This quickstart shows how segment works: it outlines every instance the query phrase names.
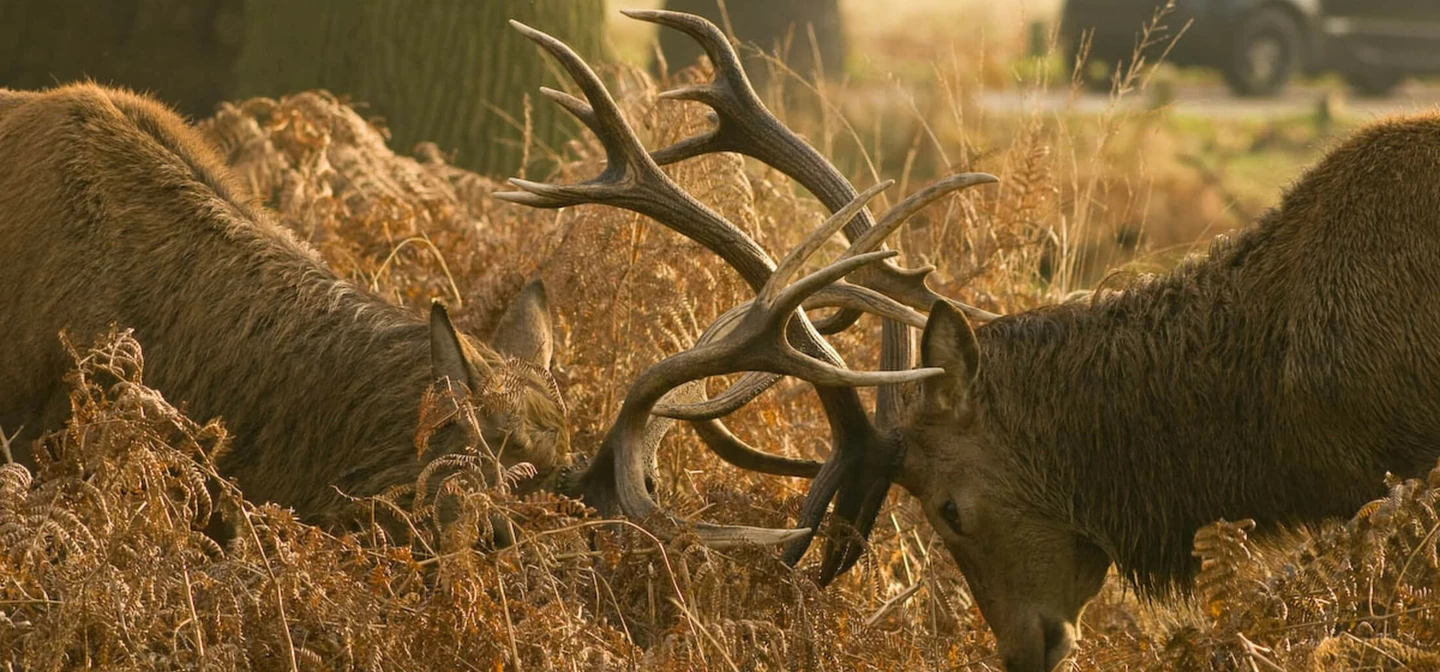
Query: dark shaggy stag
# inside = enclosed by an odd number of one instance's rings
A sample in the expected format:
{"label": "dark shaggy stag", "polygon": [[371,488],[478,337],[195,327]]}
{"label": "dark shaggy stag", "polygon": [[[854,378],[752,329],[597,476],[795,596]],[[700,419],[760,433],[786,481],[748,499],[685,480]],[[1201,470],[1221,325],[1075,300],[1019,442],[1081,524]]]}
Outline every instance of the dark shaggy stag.
{"label": "dark shaggy stag", "polygon": [[[30,463],[32,439],[60,425],[70,410],[61,378],[69,363],[57,335],[64,329],[80,344],[105,332],[111,323],[132,328],[145,349],[147,382],[200,418],[222,417],[235,439],[218,466],[252,498],[292,506],[305,520],[333,526],[356,513],[341,494],[372,495],[415,480],[432,455],[417,457],[414,439],[422,394],[436,381],[445,377],[481,395],[500,384],[511,386],[482,416],[483,439],[505,464],[528,460],[545,476],[569,456],[562,407],[548,370],[551,355],[549,314],[543,287],[533,283],[512,303],[489,346],[457,332],[438,303],[427,321],[336,277],[312,251],[234,188],[222,162],[181,118],[151,98],[83,83],[43,92],[0,91],[0,427],[19,431],[19,460]],[[440,455],[463,449],[468,437],[453,424],[432,437],[431,448]]]}
{"label": "dark shaggy stag", "polygon": [[[713,107],[719,122],[713,131],[646,154],[594,73],[558,40],[517,25],[561,61],[589,100],[544,91],[596,132],[608,149],[609,166],[596,180],[569,187],[514,181],[512,200],[544,208],[592,201],[635,210],[691,236],[727,259],[757,290],[757,298],[719,319],[694,348],[657,364],[637,380],[599,454],[582,481],[587,499],[670,531],[681,521],[659,514],[643,483],[655,447],[644,431],[649,414],[694,420],[708,444],[740,465],[773,473],[816,476],[796,531],[771,531],[699,525],[708,542],[793,540],[785,558],[793,563],[802,555],[833,496],[835,516],[867,536],[893,479],[915,495],[964,573],[1012,672],[1050,671],[1071,651],[1081,609],[1097,593],[1111,564],[1148,595],[1182,590],[1197,567],[1190,550],[1197,527],[1222,517],[1304,523],[1348,514],[1383,491],[1383,474],[1420,475],[1440,456],[1440,193],[1440,116],[1377,123],[1334,151],[1290,190],[1278,210],[1170,273],[1085,300],[1000,318],[973,330],[961,312],[988,317],[928,293],[919,272],[867,264],[886,254],[868,252],[913,209],[941,193],[994,178],[967,174],[945,179],[888,212],[875,229],[854,190],[837,171],[763,109],[723,34],[702,18],[667,12],[625,12],[632,17],[681,30],[701,42],[717,70],[715,82],[664,94]],[[776,268],[750,239],[676,188],[656,166],[716,151],[744,152],[791,175],[838,214]],[[715,421],[763,390],[775,374],[793,375],[815,383],[830,418],[836,447],[824,466],[788,463],[745,446]],[[884,368],[909,368],[905,326],[924,326],[918,370],[868,374],[846,371],[799,308],[844,305],[842,316],[814,326],[842,330],[860,308],[885,315]],[[823,271],[784,287],[795,266],[847,220],[852,249]],[[756,371],[716,400],[682,403],[661,397],[691,380],[738,371]],[[855,562],[863,541],[854,535],[831,542],[820,571],[826,583]],[[874,426],[849,386],[882,384]],[[918,379],[904,413],[891,383]],[[927,321],[905,307],[931,311]],[[857,286],[838,281],[849,271]]]}

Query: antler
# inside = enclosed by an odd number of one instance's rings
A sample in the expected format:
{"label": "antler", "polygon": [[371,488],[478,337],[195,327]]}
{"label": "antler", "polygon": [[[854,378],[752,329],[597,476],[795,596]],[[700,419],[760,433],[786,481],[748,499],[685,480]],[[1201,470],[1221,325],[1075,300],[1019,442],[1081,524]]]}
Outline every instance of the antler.
{"label": "antler", "polygon": [[[749,80],[733,47],[716,25],[697,15],[661,10],[621,10],[626,16],[679,30],[690,36],[705,50],[715,69],[715,81],[663,92],[660,98],[701,102],[714,110],[718,124],[710,132],[682,140],[651,154],[657,164],[664,165],[710,153],[735,152],[751,156],[791,177],[810,191],[833,212],[855,197],[855,189],[828,160],[775,117],[764,105]],[[991,320],[1000,316],[935,294],[924,283],[934,266],[906,270],[883,262],[856,274],[858,282],[917,310],[928,310],[937,301],[947,301],[974,319]],[[852,241],[875,224],[869,213],[861,211],[845,227],[845,236]],[[848,322],[833,331],[842,330],[859,317],[861,308],[848,308]]]}
{"label": "antler", "polygon": [[[654,159],[661,165],[712,152],[733,151],[749,155],[785,173],[809,190],[833,211],[854,197],[855,189],[832,164],[770,113],[753,89],[730,42],[714,24],[698,16],[674,12],[633,10],[623,12],[626,16],[681,30],[698,42],[709,56],[716,72],[713,82],[662,93],[662,98],[698,101],[713,109],[718,124],[710,132],[681,141],[654,153]],[[822,474],[810,490],[802,512],[801,525],[815,526],[839,490],[836,514],[853,522],[862,535],[867,535],[889,484],[889,466],[898,460],[899,447],[889,446],[860,455],[844,450],[853,443],[838,442]],[[913,324],[916,315],[886,313],[870,308],[869,296],[852,293],[833,292],[826,302],[813,301],[811,308],[831,303],[845,308],[816,326],[824,333],[834,333],[850,326],[864,309],[887,317],[882,334],[882,369],[909,368],[912,360],[910,336],[898,322]],[[902,270],[884,261],[855,274],[858,283],[914,309],[927,310],[938,300],[947,301],[974,319],[989,320],[999,316],[940,296],[926,287],[925,280],[934,267]],[[830,545],[820,578],[824,584],[859,558],[859,547],[847,541],[842,549]],[[876,420],[882,429],[892,428],[901,403],[894,390],[882,387],[877,399]],[[844,232],[852,241],[873,225],[868,212],[860,212],[847,226]],[[729,396],[742,403],[762,391],[733,389],[705,410],[729,409],[718,402]],[[810,538],[799,539],[786,551],[785,560],[793,565],[806,552]],[[877,490],[880,496],[864,507],[850,499]],[[879,462],[870,468],[858,468],[862,462]]]}
{"label": "antler", "polygon": [[[668,11],[628,10],[626,16],[681,30],[698,42],[706,52],[715,68],[715,81],[663,93],[660,97],[701,102],[713,109],[718,124],[710,132],[677,142],[652,154],[661,165],[712,152],[733,151],[754,157],[795,179],[833,211],[855,197],[855,189],[831,163],[769,112],[753,89],[730,42],[714,24],[698,16]],[[802,510],[801,525],[815,526],[839,491],[836,514],[853,522],[862,536],[867,536],[889,484],[890,466],[898,461],[899,445],[871,446],[864,455],[846,449],[862,445],[840,441],[808,494]],[[910,336],[900,323],[913,324],[918,314],[886,312],[871,305],[872,295],[836,289],[808,306],[837,305],[843,309],[815,324],[822,334],[841,332],[853,324],[862,311],[879,313],[886,319],[882,334],[881,366],[885,369],[909,368],[913,359]],[[855,273],[855,282],[916,310],[927,310],[937,301],[948,302],[973,319],[992,320],[998,315],[942,297],[930,290],[924,281],[935,268],[900,269],[884,261]],[[819,580],[824,584],[859,558],[859,547],[847,540],[842,549],[830,544]],[[881,429],[893,428],[901,403],[895,389],[882,386],[877,397],[876,421]],[[732,407],[719,402],[748,400],[764,390],[731,390],[704,410],[715,411]],[[868,212],[860,212],[844,229],[851,241],[874,225]],[[808,548],[810,537],[797,540],[785,553],[785,561],[794,565]],[[880,496],[863,507],[850,499],[877,490]]]}
{"label": "antler", "polygon": [[[837,513],[867,531],[889,485],[889,474],[902,449],[897,437],[879,432],[870,422],[853,387],[881,384],[881,416],[894,417],[895,396],[889,386],[938,374],[937,369],[910,370],[907,325],[920,321],[910,306],[923,305],[924,270],[870,276],[911,278],[907,289],[880,281],[881,290],[840,283],[844,276],[897,254],[880,249],[884,238],[921,207],[955,190],[996,180],[991,175],[956,175],[904,200],[874,228],[863,205],[891,183],[882,183],[859,195],[829,163],[763,109],[719,30],[701,18],[669,12],[626,12],[630,16],[680,28],[700,40],[718,63],[727,53],[734,66],[723,87],[715,84],[665,94],[710,103],[722,119],[719,130],[651,154],[645,151],[596,74],[563,42],[512,20],[511,25],[554,55],[576,81],[588,102],[545,87],[541,92],[569,111],[597,135],[605,149],[608,163],[599,176],[576,185],[551,185],[515,179],[510,182],[524,191],[496,194],[500,198],[537,207],[555,208],[584,203],[608,204],[644,214],[706,246],[726,260],[758,294],[754,300],[720,316],[693,348],[655,364],[636,380],[599,452],[580,482],[585,499],[603,511],[617,506],[628,516],[642,519],[661,512],[644,485],[658,434],[651,412],[694,420],[709,446],[728,461],[752,463],[769,472],[809,475],[809,464],[769,455],[744,445],[715,420],[756,396],[780,375],[792,375],[814,383],[831,423],[835,450],[816,475],[798,530],[702,525],[695,527],[707,544],[721,546],[739,542],[777,543],[794,540],[786,559],[798,560],[841,482],[851,482],[837,504]],[[671,162],[712,151],[744,151],[793,175],[837,212],[776,266],[757,244],[731,223],[684,192],[659,169],[655,159]],[[886,317],[884,372],[850,372],[799,308],[809,298],[813,305],[837,305],[848,311],[870,311]],[[698,379],[742,371],[754,372],[716,400],[656,405],[671,391]],[[796,160],[764,150],[764,137],[747,150],[736,145],[737,132],[722,132],[738,125],[757,125],[805,150]],[[842,226],[853,243],[848,251],[823,269],[787,285],[789,278]],[[830,549],[821,576],[826,581],[858,558],[858,548],[848,543]],[[724,107],[725,90],[747,95],[754,104]],[[671,526],[680,523],[664,513]]]}
{"label": "antler", "polygon": [[[658,400],[676,386],[693,380],[742,371],[762,371],[798,377],[823,387],[834,388],[894,384],[918,380],[943,373],[941,369],[869,372],[856,372],[801,354],[790,345],[785,333],[792,320],[803,319],[797,309],[808,295],[865,265],[896,254],[890,251],[868,251],[876,241],[860,241],[829,265],[788,285],[787,281],[833,231],[845,223],[846,211],[830,218],[780,264],[754,300],[723,314],[691,349],[661,361],[643,373],[634,383],[602,448],[615,454],[617,496],[621,509],[633,517],[645,518],[660,512],[643,485],[653,448],[642,444],[650,411]],[[721,547],[739,542],[780,543],[809,533],[809,529],[786,531],[700,524],[695,527],[706,544]],[[855,201],[859,204],[879,191],[874,188]]]}

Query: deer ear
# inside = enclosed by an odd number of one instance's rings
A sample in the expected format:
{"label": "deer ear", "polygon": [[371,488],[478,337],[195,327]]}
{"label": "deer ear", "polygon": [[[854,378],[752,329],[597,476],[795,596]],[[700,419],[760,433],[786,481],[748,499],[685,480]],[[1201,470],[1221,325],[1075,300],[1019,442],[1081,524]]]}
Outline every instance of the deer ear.
{"label": "deer ear", "polygon": [[478,357],[470,357],[462,342],[461,337],[451,322],[444,304],[435,299],[432,303],[430,318],[430,338],[432,375],[435,380],[447,377],[454,382],[463,382],[474,391],[477,382],[472,379],[473,367],[485,367],[485,363]]}
{"label": "deer ear", "polygon": [[921,360],[923,366],[943,368],[947,373],[927,380],[923,384],[926,404],[933,408],[958,410],[968,405],[968,389],[978,370],[980,362],[979,347],[974,333],[965,317],[946,301],[937,301],[932,308],[921,341]]}
{"label": "deer ear", "polygon": [[500,354],[530,362],[543,368],[549,369],[553,353],[552,323],[545,287],[537,277],[526,285],[511,303],[497,325],[490,341],[491,346]]}

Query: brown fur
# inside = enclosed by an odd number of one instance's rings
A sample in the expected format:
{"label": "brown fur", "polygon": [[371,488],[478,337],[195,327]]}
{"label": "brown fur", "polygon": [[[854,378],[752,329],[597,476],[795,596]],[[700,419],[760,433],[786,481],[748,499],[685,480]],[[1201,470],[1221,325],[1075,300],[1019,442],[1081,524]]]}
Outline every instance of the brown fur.
{"label": "brown fur", "polygon": [[[183,120],[155,100],[120,90],[81,83],[38,93],[0,90],[0,344],[0,426],[11,432],[22,425],[20,452],[44,430],[56,429],[69,411],[61,378],[69,365],[56,334],[67,328],[76,343],[87,343],[111,324],[133,328],[146,353],[146,381],[198,418],[222,417],[236,440],[219,466],[253,499],[287,504],[314,522],[332,524],[348,518],[341,492],[365,496],[414,480],[429,458],[462,448],[464,432],[443,430],[431,440],[432,454],[419,458],[413,441],[422,393],[432,381],[431,327],[426,320],[335,277],[313,252],[235,188],[222,162]],[[568,448],[560,406],[543,366],[509,366],[502,356],[478,341],[460,336],[464,382],[483,388],[489,370],[518,378],[524,391],[511,407],[488,414],[485,433],[495,449],[506,440],[507,461],[530,460],[544,473],[560,465]],[[544,323],[544,348],[524,343],[548,359],[548,319],[521,317],[510,322]]]}
{"label": "brown fur", "polygon": [[[1349,514],[1384,492],[1384,473],[1415,477],[1434,467],[1440,452],[1440,115],[1379,122],[1352,137],[1305,174],[1262,220],[1168,274],[1086,300],[1014,315],[970,331],[953,311],[931,316],[923,359],[950,369],[949,379],[928,384],[909,431],[910,453],[902,482],[919,497],[970,581],[1013,670],[1049,669],[1035,650],[1064,638],[1048,629],[1073,619],[1099,586],[1109,559],[1148,595],[1183,590],[1198,565],[1191,553],[1195,530],[1217,519],[1253,518],[1263,524],[1312,522]],[[942,507],[957,502],[958,533]]]}

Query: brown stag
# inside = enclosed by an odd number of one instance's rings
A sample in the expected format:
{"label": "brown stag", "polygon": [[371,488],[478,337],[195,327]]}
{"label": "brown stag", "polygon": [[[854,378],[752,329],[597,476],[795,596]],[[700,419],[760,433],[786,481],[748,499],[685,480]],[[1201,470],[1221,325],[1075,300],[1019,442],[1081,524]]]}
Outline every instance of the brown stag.
{"label": "brown stag", "polygon": [[520,390],[484,407],[481,438],[506,466],[523,460],[537,466],[537,480],[555,474],[569,456],[562,403],[548,370],[551,356],[550,321],[544,288],[532,282],[510,306],[489,346],[456,331],[438,302],[426,320],[335,276],[310,248],[237,190],[224,165],[195,130],[154,99],[89,83],[40,92],[0,91],[0,345],[0,428],[19,429],[18,460],[33,463],[32,440],[61,424],[70,410],[61,378],[69,362],[57,336],[64,329],[83,344],[115,324],[131,328],[146,350],[147,381],[198,418],[222,417],[235,439],[217,466],[252,498],[292,506],[307,522],[342,525],[357,513],[344,495],[375,495],[393,486],[412,484],[431,458],[463,449],[469,440],[458,426],[443,427],[430,441],[431,455],[417,457],[414,438],[423,392],[443,378],[480,395],[498,378]]}
{"label": "brown stag", "polygon": [[[543,90],[595,132],[607,149],[608,167],[590,182],[565,186],[518,181],[509,199],[541,208],[594,202],[634,210],[699,241],[726,259],[758,293],[754,300],[721,317],[695,347],[656,364],[636,380],[599,454],[581,481],[583,496],[601,508],[649,521],[663,533],[683,523],[658,510],[644,484],[656,432],[645,433],[651,415],[692,420],[710,447],[742,466],[772,473],[815,476],[796,531],[696,525],[707,543],[790,541],[786,561],[798,562],[834,497],[834,514],[860,534],[832,539],[821,567],[822,584],[855,563],[892,480],[914,495],[961,568],[1012,672],[1050,671],[1072,650],[1081,609],[1098,592],[1111,565],[1147,595],[1183,591],[1197,566],[1191,552],[1195,530],[1221,517],[1299,524],[1348,514],[1383,491],[1383,474],[1418,475],[1433,467],[1440,450],[1440,313],[1431,305],[1440,283],[1440,116],[1377,123],[1336,149],[1288,192],[1279,208],[1171,272],[1084,300],[999,318],[973,330],[964,316],[993,318],[933,295],[924,286],[925,269],[911,272],[873,262],[889,254],[870,251],[914,209],[945,192],[994,179],[981,174],[956,175],[918,193],[875,222],[860,207],[877,189],[858,196],[837,170],[762,107],[722,32],[698,16],[658,11],[628,11],[626,15],[683,31],[702,44],[716,70],[715,81],[662,95],[709,105],[719,123],[708,133],[647,154],[595,74],[563,42],[515,23],[563,64],[589,101]],[[738,229],[682,192],[657,166],[720,150],[747,154],[795,178],[837,214],[777,266]],[[755,396],[780,374],[813,382],[830,419],[835,447],[823,467],[781,460],[746,446],[716,421]],[[860,309],[885,316],[883,373],[847,371],[819,334],[846,327]],[[796,265],[843,225],[853,244],[839,261],[786,287]],[[706,376],[752,372],[714,401],[664,397]],[[872,425],[852,387],[882,384]],[[844,306],[839,317],[812,325],[801,306]],[[919,369],[910,370],[907,328],[923,326]]]}

